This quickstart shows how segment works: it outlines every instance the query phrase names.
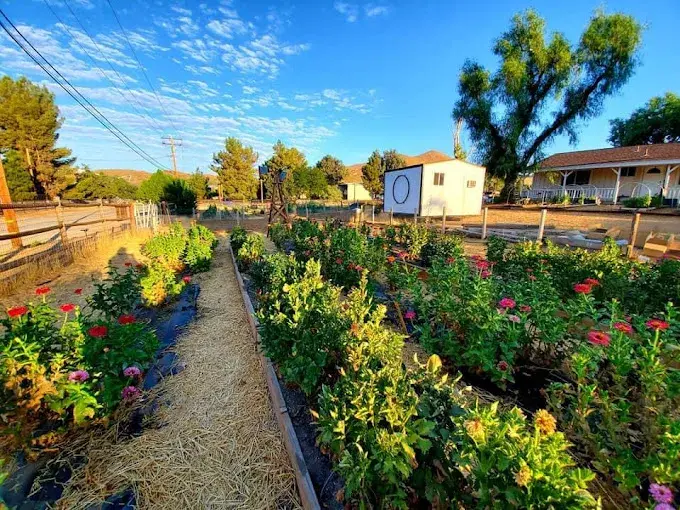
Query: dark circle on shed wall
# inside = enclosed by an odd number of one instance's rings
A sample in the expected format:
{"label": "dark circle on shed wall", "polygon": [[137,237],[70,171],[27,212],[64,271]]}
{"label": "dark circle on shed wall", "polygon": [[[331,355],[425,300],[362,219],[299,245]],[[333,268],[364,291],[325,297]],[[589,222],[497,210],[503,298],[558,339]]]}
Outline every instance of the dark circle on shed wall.
{"label": "dark circle on shed wall", "polygon": [[[392,194],[393,192],[393,197],[396,203],[400,205],[405,203],[409,196],[410,192],[410,182],[408,178],[404,174],[397,176],[393,183]],[[395,192],[395,188],[397,183],[400,179],[404,179],[406,183],[406,193],[401,201],[397,199]]]}

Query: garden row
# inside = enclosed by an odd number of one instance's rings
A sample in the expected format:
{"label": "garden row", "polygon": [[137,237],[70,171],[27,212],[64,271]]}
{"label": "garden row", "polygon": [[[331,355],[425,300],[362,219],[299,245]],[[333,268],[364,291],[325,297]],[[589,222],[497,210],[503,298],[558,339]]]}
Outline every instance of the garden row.
{"label": "garden row", "polygon": [[[87,306],[82,309],[73,303],[53,304],[50,300],[50,287],[36,288],[36,300],[7,310],[7,317],[0,321],[0,444],[0,451],[9,456],[21,450],[28,459],[36,459],[42,452],[57,452],[73,433],[84,427],[107,424],[108,419],[123,401],[135,400],[139,397],[144,376],[160,347],[155,333],[146,322],[138,319],[141,305],[159,306],[171,300],[190,282],[189,272],[203,271],[209,267],[216,236],[202,226],[194,226],[187,231],[177,223],[167,233],[154,236],[143,246],[143,253],[149,258],[146,265],[127,262],[124,270],[109,269],[107,278],[95,284],[96,291],[87,298]],[[80,295],[83,289],[74,289],[74,294]]]}
{"label": "garden row", "polygon": [[[270,235],[279,248],[295,255],[263,255],[262,241],[236,232],[232,238],[242,270],[248,269],[259,290],[263,346],[288,382],[296,383],[310,395],[318,396],[320,441],[338,457],[338,469],[348,482],[349,497],[402,503],[413,497],[439,502],[466,499],[481,507],[489,503],[518,506],[554,501],[586,506],[591,501],[583,490],[593,474],[570,468],[573,461],[597,474],[599,489],[591,489],[614,504],[648,507],[673,503],[680,479],[680,330],[673,305],[680,297],[680,263],[639,264],[622,257],[613,241],[596,253],[528,243],[510,246],[499,239],[489,240],[488,259],[464,256],[460,238],[430,232],[423,226],[408,225],[379,232],[297,220],[291,227],[273,224]],[[552,447],[541,444],[539,454],[533,450],[544,437],[528,425],[509,424],[520,411],[475,403],[473,398],[449,383],[437,386],[436,399],[422,382],[426,370],[414,374],[401,369],[401,337],[392,332],[394,325],[405,323],[413,339],[442,358],[450,375],[460,370],[466,380],[487,382],[501,400],[513,390],[521,402],[526,393],[538,396],[524,407],[548,409],[534,412],[533,427],[540,432],[539,423],[550,423]],[[364,303],[364,293],[380,301],[396,300],[405,314],[391,325],[384,323],[385,307]],[[573,445],[570,458],[562,431]],[[342,304],[340,285],[350,294]],[[386,448],[402,462],[387,459]],[[520,448],[507,436],[515,436],[519,444],[533,445]],[[561,431],[554,433],[555,415]]]}

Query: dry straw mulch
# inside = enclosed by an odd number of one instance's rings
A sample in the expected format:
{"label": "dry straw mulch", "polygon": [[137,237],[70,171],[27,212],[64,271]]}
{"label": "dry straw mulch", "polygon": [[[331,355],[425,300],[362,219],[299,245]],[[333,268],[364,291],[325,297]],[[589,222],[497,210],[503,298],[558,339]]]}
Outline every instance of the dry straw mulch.
{"label": "dry straw mulch", "polygon": [[58,507],[73,509],[85,508],[118,491],[130,488],[136,492],[138,508],[180,509],[195,508],[299,508],[294,475],[271,408],[265,380],[259,362],[235,275],[224,240],[216,250],[212,270],[193,279],[202,287],[198,302],[198,316],[181,338],[176,348],[186,368],[182,373],[164,380],[159,387],[163,401],[169,402],[155,414],[151,423],[139,437],[117,440],[114,427],[103,437],[94,437],[90,440],[87,465],[76,472]]}

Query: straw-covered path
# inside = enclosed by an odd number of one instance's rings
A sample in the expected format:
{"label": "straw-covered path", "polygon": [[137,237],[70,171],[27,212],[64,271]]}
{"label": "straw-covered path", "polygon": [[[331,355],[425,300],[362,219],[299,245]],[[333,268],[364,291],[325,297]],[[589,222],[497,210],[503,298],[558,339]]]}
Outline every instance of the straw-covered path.
{"label": "straw-covered path", "polygon": [[187,367],[181,374],[167,378],[159,387],[169,403],[154,415],[153,421],[140,436],[115,442],[113,429],[107,437],[93,438],[88,447],[89,464],[77,473],[59,504],[60,508],[84,508],[119,490],[130,488],[137,494],[137,507],[162,509],[183,508],[298,508],[299,504],[294,477],[270,404],[266,383],[259,362],[226,241],[222,240],[216,249],[211,270],[194,278],[201,288],[198,303],[198,315],[177,344],[178,354]]}

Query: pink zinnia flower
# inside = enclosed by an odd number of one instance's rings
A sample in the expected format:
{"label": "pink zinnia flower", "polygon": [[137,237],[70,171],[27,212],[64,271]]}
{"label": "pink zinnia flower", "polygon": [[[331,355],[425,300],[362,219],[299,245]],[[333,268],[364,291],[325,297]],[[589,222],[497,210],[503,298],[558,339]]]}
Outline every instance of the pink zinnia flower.
{"label": "pink zinnia flower", "polygon": [[398,257],[403,260],[404,259],[406,259],[408,255],[407,252],[403,251],[402,251],[398,253]]}
{"label": "pink zinnia flower", "polygon": [[335,261],[337,265],[341,265],[343,262],[341,258],[336,258],[336,260]]}
{"label": "pink zinnia flower", "polygon": [[621,321],[613,324],[613,328],[617,330],[626,334],[631,334],[633,330],[632,326],[626,322],[621,322]]}
{"label": "pink zinnia flower", "polygon": [[50,292],[51,290],[49,287],[45,286],[44,286],[36,289],[35,292],[36,295],[44,295]]}
{"label": "pink zinnia flower", "polygon": [[141,394],[140,390],[137,387],[133,386],[128,386],[122,389],[121,396],[124,400],[132,400],[138,398]]}
{"label": "pink zinnia flower", "polygon": [[511,309],[515,308],[516,304],[516,303],[512,298],[508,297],[504,297],[498,302],[498,306],[503,309]]}
{"label": "pink zinnia flower", "polygon": [[408,320],[412,320],[415,319],[416,315],[415,311],[411,310],[409,310],[404,313],[404,318]]}
{"label": "pink zinnia flower", "polygon": [[69,381],[82,382],[87,381],[85,380],[89,379],[89,375],[87,371],[83,370],[77,370],[70,373],[69,372],[68,379]]}
{"label": "pink zinnia flower", "polygon": [[528,273],[532,273],[534,272],[533,268],[526,268],[526,272]]}
{"label": "pink zinnia flower", "polygon": [[126,368],[125,368],[123,372],[124,376],[132,378],[141,376],[142,373],[140,369],[136,366],[130,366]]}
{"label": "pink zinnia flower", "polygon": [[189,276],[184,276],[182,279],[182,281],[186,284],[190,283],[191,281],[191,277]]}
{"label": "pink zinnia flower", "polygon": [[605,333],[601,331],[590,331],[587,336],[590,343],[597,345],[607,346],[610,344],[611,338]]}
{"label": "pink zinnia flower", "polygon": [[11,308],[7,311],[7,315],[11,318],[15,318],[20,317],[24,315],[28,312],[28,308],[25,306],[18,306],[20,307],[15,307]]}
{"label": "pink zinnia flower", "polygon": [[528,313],[532,311],[532,307],[528,305],[520,305],[519,309],[521,312]]}
{"label": "pink zinnia flower", "polygon": [[677,510],[671,504],[665,503],[658,503],[654,508],[654,510]]}
{"label": "pink zinnia flower", "polygon": [[522,322],[519,316],[515,315],[509,315],[508,318],[511,322],[516,323]]}
{"label": "pink zinnia flower", "polygon": [[60,308],[62,312],[67,313],[71,312],[75,310],[75,305],[70,303],[66,303],[61,305]]}
{"label": "pink zinnia flower", "polygon": [[592,291],[592,286],[586,283],[578,283],[573,286],[573,288],[576,293],[583,294],[590,294]]}
{"label": "pink zinnia flower", "polygon": [[356,264],[355,269],[359,272],[363,271],[363,267],[359,265],[357,265]]}
{"label": "pink zinnia flower", "polygon": [[480,273],[480,277],[483,279],[485,279],[491,276],[491,272],[488,270],[482,270]]}
{"label": "pink zinnia flower", "polygon": [[93,327],[88,330],[89,335],[95,338],[100,338],[106,336],[108,332],[108,328],[107,327],[102,325],[98,325]]}
{"label": "pink zinnia flower", "polygon": [[488,269],[490,267],[490,263],[488,261],[484,260],[478,260],[475,265],[477,269],[484,270]]}
{"label": "pink zinnia flower", "polygon": [[508,370],[509,366],[509,365],[505,360],[501,360],[497,365],[497,367],[500,371],[504,372]]}
{"label": "pink zinnia flower", "polygon": [[537,277],[532,274],[533,275],[529,275],[529,277],[528,277],[530,281],[536,281]]}
{"label": "pink zinnia flower", "polygon": [[77,295],[81,295],[83,291],[83,289],[82,288],[78,288],[74,290],[74,293]]}
{"label": "pink zinnia flower", "polygon": [[121,315],[118,319],[118,323],[122,325],[126,325],[131,324],[136,322],[135,316],[131,315]]}
{"label": "pink zinnia flower", "polygon": [[673,502],[673,494],[670,488],[660,484],[652,483],[649,488],[649,492],[657,503],[664,503],[669,504]]}
{"label": "pink zinnia flower", "polygon": [[669,323],[665,321],[658,319],[651,319],[646,322],[646,326],[651,329],[656,330],[667,330],[669,327]]}

